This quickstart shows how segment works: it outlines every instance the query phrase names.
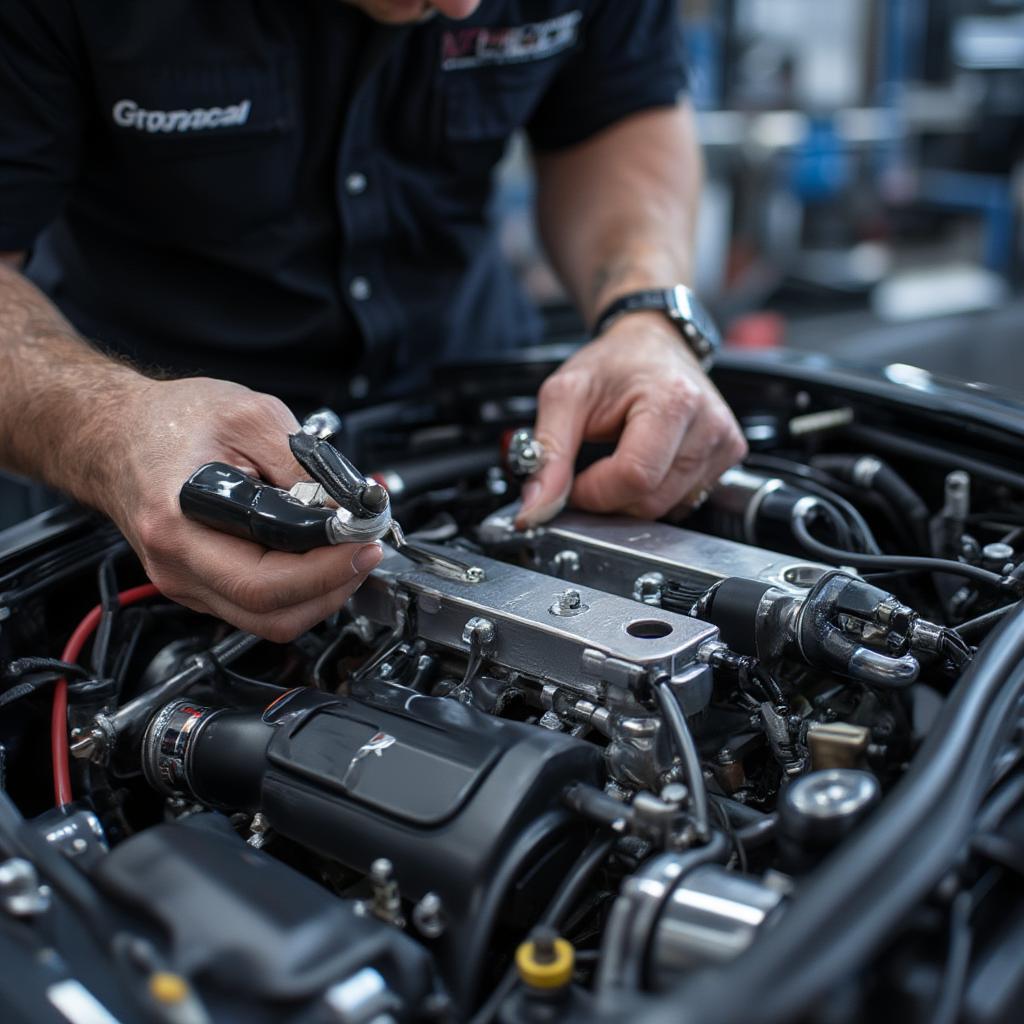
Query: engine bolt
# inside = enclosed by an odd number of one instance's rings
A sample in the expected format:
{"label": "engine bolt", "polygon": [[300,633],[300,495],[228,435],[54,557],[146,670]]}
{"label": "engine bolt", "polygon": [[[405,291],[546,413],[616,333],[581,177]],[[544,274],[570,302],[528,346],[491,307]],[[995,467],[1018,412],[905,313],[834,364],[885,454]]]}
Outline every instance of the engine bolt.
{"label": "engine bolt", "polygon": [[689,790],[685,784],[676,782],[664,786],[660,794],[661,800],[668,804],[680,807],[684,805],[688,799],[689,795]]}
{"label": "engine bolt", "polygon": [[664,574],[657,572],[649,572],[638,576],[634,583],[633,592],[633,599],[652,606],[661,606],[663,588],[665,581]]}
{"label": "engine bolt", "polygon": [[401,900],[392,862],[386,858],[378,858],[370,865],[370,879],[372,891],[372,901],[371,912],[379,919],[400,927],[404,926],[404,919],[401,912]]}
{"label": "engine bolt", "polygon": [[496,635],[495,625],[491,620],[480,616],[474,616],[467,620],[463,630],[462,641],[473,650],[489,648],[494,642]]}
{"label": "engine bolt", "polygon": [[446,922],[442,902],[439,896],[433,892],[427,892],[413,908],[412,919],[417,929],[425,938],[436,939],[444,933],[446,926]]}
{"label": "engine bolt", "polygon": [[372,862],[370,871],[372,880],[378,884],[385,885],[392,881],[393,875],[393,866],[391,861],[386,858],[378,858]]}
{"label": "engine bolt", "polygon": [[577,575],[580,571],[581,565],[580,557],[576,551],[570,549],[566,549],[556,553],[553,558],[551,564],[554,574],[561,577],[569,577]]}
{"label": "engine bolt", "polygon": [[589,607],[583,603],[581,593],[572,587],[556,595],[554,603],[549,608],[550,613],[557,616],[574,616],[586,611]]}
{"label": "engine bolt", "polygon": [[534,436],[531,430],[523,428],[517,430],[511,435],[506,456],[506,465],[512,475],[519,477],[525,477],[534,473],[541,467],[544,457],[544,450],[542,445]]}
{"label": "engine bolt", "polygon": [[1002,573],[1006,565],[1013,562],[1014,550],[1011,545],[998,542],[994,542],[985,545],[981,552],[983,564],[992,571]]}
{"label": "engine bolt", "polygon": [[30,918],[45,912],[50,907],[51,895],[49,887],[41,884],[35,866],[28,860],[17,856],[0,863],[0,907],[12,916]]}
{"label": "engine bolt", "polygon": [[249,827],[251,835],[246,840],[249,845],[256,849],[262,849],[267,843],[270,837],[270,825],[265,815],[261,812],[256,812],[251,821]]}

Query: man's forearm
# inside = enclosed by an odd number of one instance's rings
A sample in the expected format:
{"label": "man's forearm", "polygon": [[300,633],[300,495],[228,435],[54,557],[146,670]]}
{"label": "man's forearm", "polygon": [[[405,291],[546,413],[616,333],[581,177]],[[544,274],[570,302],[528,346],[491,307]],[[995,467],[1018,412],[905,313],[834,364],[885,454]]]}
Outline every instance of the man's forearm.
{"label": "man's forearm", "polygon": [[[742,458],[747,448],[737,423],[695,356],[666,317],[654,311],[619,318],[548,377],[539,391],[535,431],[546,452],[545,463],[524,489],[516,524],[524,530],[552,518],[569,500],[590,511],[654,518],[692,508],[726,468]],[[648,111],[625,119],[580,145],[538,158],[538,214],[549,253],[591,329],[605,306],[629,292],[688,282],[692,274],[692,248],[701,176],[701,160],[689,107]],[[576,475],[576,460],[582,441],[604,441],[617,437],[614,451]]]}
{"label": "man's forearm", "polygon": [[688,281],[692,275],[692,250],[702,173],[702,163],[690,107],[659,109],[630,116],[574,148],[538,157],[538,217],[542,235],[553,263],[572,294],[589,327],[606,304],[630,291]]}
{"label": "man's forearm", "polygon": [[118,444],[118,430],[131,431],[131,403],[148,382],[131,369],[93,350],[45,296],[6,260],[0,263],[0,466],[46,482],[92,504],[100,504],[100,497],[117,482],[106,478],[114,472],[109,452]]}

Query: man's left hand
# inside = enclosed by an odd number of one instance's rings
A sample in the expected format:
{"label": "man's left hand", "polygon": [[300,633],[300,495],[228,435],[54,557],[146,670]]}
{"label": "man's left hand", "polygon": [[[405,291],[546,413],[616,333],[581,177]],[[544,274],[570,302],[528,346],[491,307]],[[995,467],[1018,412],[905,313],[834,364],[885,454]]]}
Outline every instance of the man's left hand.
{"label": "man's left hand", "polygon": [[[545,450],[544,466],[523,488],[523,506],[516,523],[519,528],[534,526],[555,516],[568,501],[581,509],[653,519],[692,508],[725,470],[746,456],[746,444],[734,416],[677,331],[661,313],[651,312],[625,315],[598,338],[583,347],[544,382],[539,393],[535,433]],[[613,453],[593,463],[574,480],[575,460],[583,441],[609,442],[618,439]]]}

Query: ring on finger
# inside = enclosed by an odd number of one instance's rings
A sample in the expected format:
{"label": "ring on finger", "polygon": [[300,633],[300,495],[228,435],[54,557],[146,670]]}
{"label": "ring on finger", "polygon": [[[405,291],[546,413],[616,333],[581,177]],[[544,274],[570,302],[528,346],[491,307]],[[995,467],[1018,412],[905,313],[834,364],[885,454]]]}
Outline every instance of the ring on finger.
{"label": "ring on finger", "polygon": [[697,487],[688,492],[681,504],[687,508],[691,512],[699,509],[708,499],[710,495],[710,490],[703,487]]}

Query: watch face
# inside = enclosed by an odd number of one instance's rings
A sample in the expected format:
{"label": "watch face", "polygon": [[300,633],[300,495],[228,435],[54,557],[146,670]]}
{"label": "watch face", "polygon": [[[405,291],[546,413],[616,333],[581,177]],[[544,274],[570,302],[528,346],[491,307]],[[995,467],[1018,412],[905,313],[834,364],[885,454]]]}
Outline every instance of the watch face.
{"label": "watch face", "polygon": [[691,290],[682,285],[677,285],[671,291],[671,300],[674,306],[673,316],[688,325],[692,326],[692,331],[685,332],[704,352],[711,353],[720,347],[720,335],[716,325],[707,310]]}

